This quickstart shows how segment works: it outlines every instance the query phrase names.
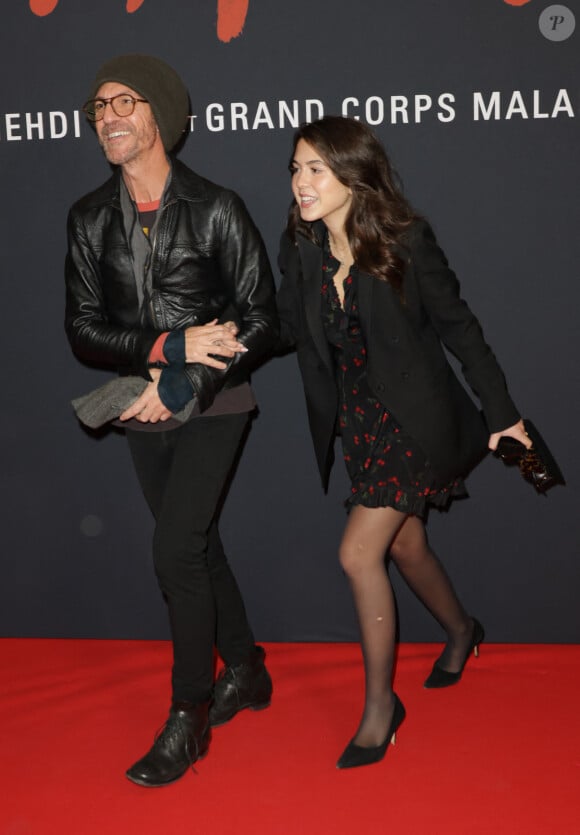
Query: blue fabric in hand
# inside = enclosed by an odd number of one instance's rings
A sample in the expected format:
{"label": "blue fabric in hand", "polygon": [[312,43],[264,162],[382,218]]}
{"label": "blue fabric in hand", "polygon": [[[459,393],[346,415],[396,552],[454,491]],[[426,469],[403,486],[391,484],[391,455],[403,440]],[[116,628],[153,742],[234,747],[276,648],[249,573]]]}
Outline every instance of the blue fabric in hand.
{"label": "blue fabric in hand", "polygon": [[182,410],[185,406],[194,396],[193,385],[184,371],[174,366],[169,366],[164,368],[161,374],[158,386],[158,393],[161,400],[166,407],[174,414]]}
{"label": "blue fabric in hand", "polygon": [[163,353],[167,361],[170,365],[183,367],[185,364],[185,332],[181,330],[170,331],[165,340],[163,348]]}

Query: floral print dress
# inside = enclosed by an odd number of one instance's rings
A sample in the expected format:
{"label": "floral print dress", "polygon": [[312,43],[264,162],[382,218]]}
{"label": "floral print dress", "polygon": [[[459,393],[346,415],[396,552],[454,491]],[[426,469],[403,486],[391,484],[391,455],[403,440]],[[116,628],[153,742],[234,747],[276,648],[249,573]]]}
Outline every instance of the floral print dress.
{"label": "floral print dress", "polygon": [[444,508],[451,498],[467,495],[461,478],[441,489],[433,486],[435,479],[423,452],[398,423],[396,419],[373,394],[368,383],[366,349],[358,316],[357,289],[358,276],[355,271],[344,280],[345,297],[343,307],[340,302],[333,278],[340,265],[325,246],[321,292],[322,296],[322,315],[326,337],[333,352],[339,396],[338,426],[341,437],[345,463],[351,482],[351,494],[345,502],[347,509],[356,504],[372,507],[390,506],[405,513],[424,516],[430,503]]}

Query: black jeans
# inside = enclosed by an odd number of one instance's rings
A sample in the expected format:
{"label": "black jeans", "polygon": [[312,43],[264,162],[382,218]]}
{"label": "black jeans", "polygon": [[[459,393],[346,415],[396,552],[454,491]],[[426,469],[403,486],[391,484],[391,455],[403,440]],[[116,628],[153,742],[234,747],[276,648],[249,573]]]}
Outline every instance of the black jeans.
{"label": "black jeans", "polygon": [[241,446],[249,416],[240,414],[196,418],[175,430],[156,432],[127,431],[129,445],[142,490],[156,520],[153,547],[154,566],[159,585],[168,606],[174,657],[172,680],[173,700],[197,703],[209,699],[213,684],[213,649],[215,645],[226,664],[238,664],[246,659],[254,646],[254,638],[248,622],[242,597],[225,555],[217,525],[218,506],[227,489],[228,479],[237,453]]}

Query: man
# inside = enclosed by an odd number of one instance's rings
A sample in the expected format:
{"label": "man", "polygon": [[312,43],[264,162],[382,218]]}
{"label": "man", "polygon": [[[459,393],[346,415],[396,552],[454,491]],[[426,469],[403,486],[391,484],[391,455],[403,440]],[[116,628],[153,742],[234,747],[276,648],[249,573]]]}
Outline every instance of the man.
{"label": "man", "polygon": [[[242,708],[258,709],[269,706],[272,688],[262,648],[255,645],[240,592],[226,560],[217,526],[217,510],[255,403],[249,383],[249,370],[264,356],[276,338],[277,327],[272,276],[262,241],[239,196],[200,177],[176,159],[168,156],[183,136],[189,111],[188,95],[180,76],[164,62],[149,55],[125,55],[107,61],[98,71],[85,109],[108,161],[117,167],[108,182],[73,205],[69,216],[66,270],[66,331],[74,353],[82,359],[117,368],[120,374],[144,378],[144,392],[120,415],[142,490],[156,520],[153,548],[155,572],[168,607],[173,645],[172,699],[169,718],[150,750],[126,772],[129,779],[145,787],[162,786],[177,779],[209,749],[210,727],[228,721]],[[213,689],[213,643],[226,664]]]}

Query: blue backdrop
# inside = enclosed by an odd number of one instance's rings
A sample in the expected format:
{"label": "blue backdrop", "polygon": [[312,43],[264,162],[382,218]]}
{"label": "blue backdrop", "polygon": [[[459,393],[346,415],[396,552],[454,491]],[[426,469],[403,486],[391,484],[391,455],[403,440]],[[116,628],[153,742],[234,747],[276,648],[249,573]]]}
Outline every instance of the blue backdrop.
{"label": "blue backdrop", "polygon": [[[97,67],[112,55],[135,51],[156,54],[173,64],[189,86],[192,105],[191,131],[180,157],[202,174],[240,192],[262,231],[273,263],[290,198],[287,164],[294,125],[326,113],[348,113],[372,124],[388,148],[415,208],[429,217],[505,371],[521,413],[536,420],[565,470],[569,485],[544,499],[491,457],[469,477],[470,498],[429,519],[430,538],[471,611],[485,622],[490,640],[579,641],[578,400],[579,225],[578,190],[579,49],[576,1],[554,10],[541,2],[390,0],[295,0],[291,3],[200,0],[6,0],[1,8],[0,157],[2,167],[4,320],[1,330],[4,385],[0,418],[3,525],[0,633],[9,636],[164,637],[169,633],[150,564],[151,519],[136,484],[122,433],[88,434],[76,423],[69,401],[111,376],[79,364],[71,355],[62,328],[66,212],[73,201],[105,180],[109,172],[92,132],[79,112]],[[342,640],[357,636],[349,592],[336,560],[348,484],[339,459],[327,497],[319,487],[295,360],[290,357],[270,361],[254,377],[260,408],[225,508],[222,530],[258,636],[262,640]],[[438,640],[439,629],[395,576],[403,640]]]}

